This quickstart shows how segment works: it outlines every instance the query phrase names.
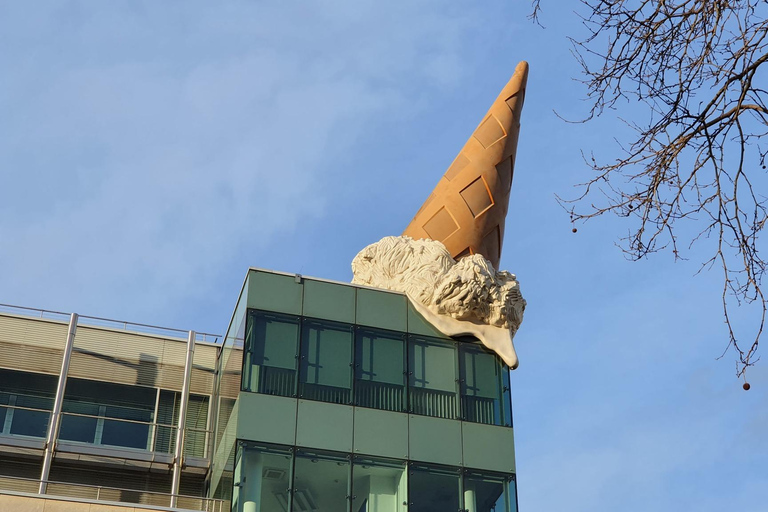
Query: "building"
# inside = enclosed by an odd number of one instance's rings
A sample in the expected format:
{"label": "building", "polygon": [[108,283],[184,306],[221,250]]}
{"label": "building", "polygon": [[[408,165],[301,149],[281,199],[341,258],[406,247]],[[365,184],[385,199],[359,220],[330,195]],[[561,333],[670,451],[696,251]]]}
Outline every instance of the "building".
{"label": "building", "polygon": [[4,306],[0,319],[0,510],[50,510],[62,504],[79,511],[119,510],[231,510],[239,512],[446,512],[517,512],[509,372],[499,357],[472,339],[450,339],[436,331],[400,293],[250,268],[223,340],[210,335]]}

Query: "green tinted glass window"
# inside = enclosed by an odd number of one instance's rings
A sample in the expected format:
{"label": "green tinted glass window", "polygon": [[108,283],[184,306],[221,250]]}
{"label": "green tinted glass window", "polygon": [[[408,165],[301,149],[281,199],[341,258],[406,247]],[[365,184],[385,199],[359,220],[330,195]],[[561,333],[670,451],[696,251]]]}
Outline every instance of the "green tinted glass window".
{"label": "green tinted glass window", "polygon": [[300,369],[300,383],[299,396],[306,399],[345,404],[351,403],[352,379],[353,326],[347,324],[306,319],[302,323]]}
{"label": "green tinted glass window", "polygon": [[494,425],[502,425],[504,420],[503,415],[503,375],[504,371],[501,361],[496,355],[476,344],[461,342],[459,346],[460,378],[462,413],[463,420]]}
{"label": "green tinted glass window", "polygon": [[452,341],[432,339],[424,337],[409,336],[408,343],[409,373],[409,391],[410,411],[416,414],[452,419],[458,418],[456,352],[456,343]]}
{"label": "green tinted glass window", "polygon": [[404,462],[386,461],[358,457],[353,460],[352,499],[352,511],[357,512],[407,512],[407,470]]}
{"label": "green tinted glass window", "polygon": [[[298,451],[295,457],[294,479],[291,512],[319,511],[340,512],[348,512],[350,508],[349,478],[350,466],[349,460],[344,456],[334,456]],[[283,508],[274,510],[287,510]]]}
{"label": "green tinted glass window", "polygon": [[291,451],[287,449],[266,448],[244,443],[237,447],[239,451],[235,471],[236,482],[235,491],[232,502],[234,512],[247,512],[252,511],[263,512],[288,510],[291,481]]}
{"label": "green tinted glass window", "polygon": [[504,419],[504,425],[509,427],[513,426],[512,412],[511,395],[510,370],[508,366],[504,365],[503,368],[503,397]]}
{"label": "green tinted glass window", "polygon": [[403,333],[359,328],[356,333],[355,354],[355,404],[361,406],[400,412],[405,409],[405,382],[406,366],[405,337]]}
{"label": "green tinted glass window", "polygon": [[246,335],[247,339],[247,350],[245,355],[243,381],[243,390],[282,396],[296,396],[296,381],[297,359],[300,324],[298,317],[255,311],[249,311]]}
{"label": "green tinted glass window", "polygon": [[464,510],[469,510],[475,512],[510,512],[510,505],[508,489],[508,478],[504,476],[495,476],[485,475],[478,473],[470,472],[464,475],[463,488]]}

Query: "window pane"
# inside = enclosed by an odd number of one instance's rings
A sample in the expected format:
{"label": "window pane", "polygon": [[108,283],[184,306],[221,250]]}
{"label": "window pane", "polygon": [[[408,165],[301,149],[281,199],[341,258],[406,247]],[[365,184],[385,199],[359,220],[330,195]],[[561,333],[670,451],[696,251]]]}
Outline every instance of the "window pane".
{"label": "window pane", "polygon": [[251,311],[248,320],[248,350],[246,355],[245,370],[243,381],[244,389],[249,391],[282,396],[295,396],[296,366],[297,351],[299,336],[299,321],[296,317]]}
{"label": "window pane", "polygon": [[502,414],[502,364],[498,357],[479,346],[467,343],[460,343],[460,369],[462,404],[462,417],[467,421],[489,424],[501,425],[503,421]]}
{"label": "window pane", "polygon": [[506,477],[486,476],[471,473],[464,476],[464,509],[476,512],[510,512],[508,506],[509,501],[507,489],[508,485],[508,481]]}
{"label": "window pane", "polygon": [[4,433],[3,428],[5,421],[6,414],[9,409],[5,407],[2,407],[2,405],[9,405],[10,395],[11,394],[7,393],[0,392],[0,433]]}
{"label": "window pane", "polygon": [[405,354],[404,350],[405,338],[402,334],[384,331],[364,330],[357,330],[356,340],[355,373],[355,404],[361,406],[393,411],[403,411],[405,406]]}
{"label": "window pane", "polygon": [[45,437],[51,409],[58,379],[56,376],[4,369],[0,369],[0,398],[0,403],[7,404],[8,408],[0,407],[0,433],[38,437]]}
{"label": "window pane", "polygon": [[359,458],[354,461],[353,469],[352,512],[407,512],[407,474],[405,463],[393,463]]}
{"label": "window pane", "polygon": [[513,422],[511,400],[510,368],[504,364],[503,369],[503,391],[504,425],[509,427],[513,426]]}
{"label": "window pane", "polygon": [[[172,453],[175,447],[180,401],[180,392],[161,390],[158,408],[158,415],[155,438],[154,452]],[[209,396],[189,394],[189,398],[186,422],[185,443],[184,451],[186,456],[204,457],[206,448],[206,433]]]}
{"label": "window pane", "polygon": [[294,479],[292,512],[345,512],[349,511],[348,488],[349,461],[345,458],[325,456],[302,452],[297,452],[295,463],[295,475]]}
{"label": "window pane", "polygon": [[186,423],[185,442],[184,450],[186,456],[204,457],[206,453],[206,446],[207,440],[206,429],[208,425],[208,407],[209,397],[198,395],[189,395]]}
{"label": "window pane", "polygon": [[[111,406],[107,406],[105,413],[106,418],[118,418],[131,421],[104,420],[101,444],[108,445],[143,449],[147,449],[148,445],[150,428],[150,424],[153,412],[134,408]],[[136,423],[133,421],[139,421],[143,423]]]}
{"label": "window pane", "polygon": [[351,393],[352,373],[351,368],[353,333],[351,325],[305,320],[302,329],[300,396],[309,399],[336,403],[347,404],[351,402]]}
{"label": "window pane", "polygon": [[412,466],[409,472],[409,499],[410,507],[407,512],[451,512],[460,510],[460,479],[458,470],[440,470],[417,466]]}
{"label": "window pane", "polygon": [[456,384],[456,353],[455,343],[445,340],[434,340],[418,337],[409,337],[409,365],[410,409],[413,413],[452,419],[456,419],[458,415]]}
{"label": "window pane", "polygon": [[517,493],[516,484],[516,480],[514,477],[509,480],[508,490],[510,498],[510,506],[511,512],[518,512]]}
{"label": "window pane", "polygon": [[86,403],[68,400],[65,400],[62,406],[62,416],[60,428],[59,438],[63,440],[75,441],[87,443],[95,443],[95,438],[99,412],[99,405],[91,403]]}
{"label": "window pane", "polygon": [[245,445],[240,447],[241,453],[235,471],[235,475],[239,484],[235,489],[236,497],[233,501],[234,509],[239,512],[275,512],[288,510],[288,494],[290,486],[290,472],[291,455],[290,451],[276,450],[267,449]]}
{"label": "window pane", "polygon": [[159,399],[157,423],[154,450],[158,452],[169,453],[173,452],[173,444],[175,441],[174,419],[177,418],[179,406],[177,392],[165,390],[161,390]]}
{"label": "window pane", "polygon": [[[13,417],[10,429],[10,434],[40,437],[46,437],[48,423],[53,403],[53,399],[26,395],[17,395],[15,406],[18,408],[13,411]],[[44,409],[48,411],[28,410],[20,408],[40,409]]]}

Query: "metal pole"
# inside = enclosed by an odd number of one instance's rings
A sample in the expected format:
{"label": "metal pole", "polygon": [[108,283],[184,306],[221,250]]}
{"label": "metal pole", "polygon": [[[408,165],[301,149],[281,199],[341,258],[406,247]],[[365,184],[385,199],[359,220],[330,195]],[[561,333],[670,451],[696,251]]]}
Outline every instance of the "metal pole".
{"label": "metal pole", "polygon": [[171,493],[171,507],[176,507],[180,485],[180,481],[183,463],[183,457],[186,419],[188,404],[189,391],[195,346],[195,339],[196,335],[194,331],[189,331],[183,383],[179,412],[176,441],[174,453],[173,479]]}
{"label": "metal pole", "polygon": [[72,313],[70,317],[66,342],[63,354],[61,369],[54,401],[47,432],[39,489],[39,494],[45,494],[47,490],[47,485],[54,453],[56,440],[58,439],[62,408],[66,384],[68,370],[78,322],[78,314]]}

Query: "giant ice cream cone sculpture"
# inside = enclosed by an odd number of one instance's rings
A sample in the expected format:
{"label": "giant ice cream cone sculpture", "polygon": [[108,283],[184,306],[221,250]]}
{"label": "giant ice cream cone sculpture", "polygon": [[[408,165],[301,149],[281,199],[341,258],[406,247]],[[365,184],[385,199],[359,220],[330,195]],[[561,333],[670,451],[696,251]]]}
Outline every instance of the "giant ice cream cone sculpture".
{"label": "giant ice cream cone sculpture", "polygon": [[528,71],[528,63],[520,62],[511,78],[433,191],[406,229],[403,234],[416,239],[427,238],[442,242],[455,259],[470,254],[480,253],[498,269],[503,239],[505,219],[508,207],[522,110]]}

